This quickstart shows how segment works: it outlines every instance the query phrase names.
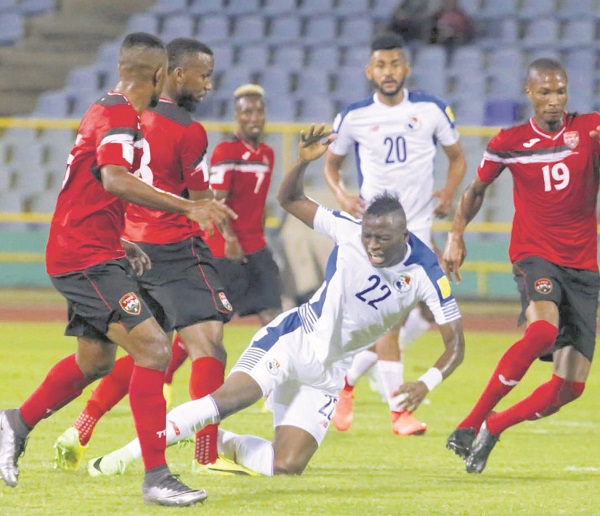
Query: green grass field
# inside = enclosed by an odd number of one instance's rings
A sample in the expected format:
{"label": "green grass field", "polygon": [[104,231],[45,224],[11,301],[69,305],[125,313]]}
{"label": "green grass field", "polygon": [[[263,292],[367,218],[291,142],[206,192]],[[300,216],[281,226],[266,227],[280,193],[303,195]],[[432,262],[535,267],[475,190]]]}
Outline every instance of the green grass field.
{"label": "green grass field", "polygon": [[[600,376],[594,368],[582,398],[550,418],[533,423],[526,422],[505,432],[493,453],[483,475],[466,475],[462,461],[445,448],[445,438],[474,402],[503,350],[519,335],[472,333],[467,335],[467,359],[456,372],[430,395],[430,404],[421,406],[417,415],[429,425],[423,437],[398,437],[391,434],[387,408],[363,381],[358,385],[354,425],[348,433],[338,433],[333,427],[302,477],[225,477],[193,475],[190,468],[194,448],[190,445],[168,449],[169,464],[190,486],[206,488],[210,496],[204,505],[188,509],[153,508],[143,505],[141,498],[142,466],[138,465],[121,477],[92,479],[84,471],[66,472],[53,469],[53,444],[57,436],[74,421],[90,391],[49,419],[40,423],[33,433],[22,461],[19,488],[0,487],[0,515],[41,515],[160,514],[169,511],[192,511],[208,515],[372,514],[377,515],[511,515],[600,514]],[[0,408],[17,406],[36,387],[53,363],[74,350],[74,340],[62,336],[62,324],[0,323],[2,338],[0,368]],[[105,453],[129,441],[135,435],[126,399],[101,421],[90,444],[89,458]],[[406,379],[414,379],[429,367],[442,348],[435,332],[430,332],[406,352]],[[271,438],[272,432],[270,413],[262,413],[257,405],[225,421],[222,426],[240,433],[252,433]],[[524,396],[550,375],[550,365],[537,363],[501,407]],[[255,330],[251,327],[229,325],[225,333],[231,366]],[[175,378],[174,403],[186,401],[189,368],[185,365]]]}

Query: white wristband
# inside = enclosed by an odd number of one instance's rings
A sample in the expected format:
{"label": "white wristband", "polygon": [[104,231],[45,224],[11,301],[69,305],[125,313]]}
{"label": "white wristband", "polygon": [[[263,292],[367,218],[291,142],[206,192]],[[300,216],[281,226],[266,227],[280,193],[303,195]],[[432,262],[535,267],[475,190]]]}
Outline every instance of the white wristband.
{"label": "white wristband", "polygon": [[419,379],[419,381],[423,382],[427,387],[429,391],[432,391],[438,384],[442,382],[443,378],[442,374],[440,370],[434,367],[432,367],[426,371],[426,373],[422,375]]}

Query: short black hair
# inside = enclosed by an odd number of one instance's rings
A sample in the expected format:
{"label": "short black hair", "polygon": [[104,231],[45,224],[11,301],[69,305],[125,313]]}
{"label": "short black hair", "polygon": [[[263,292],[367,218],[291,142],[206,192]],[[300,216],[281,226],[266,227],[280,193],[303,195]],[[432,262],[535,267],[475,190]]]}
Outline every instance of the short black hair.
{"label": "short black hair", "polygon": [[397,196],[385,191],[385,192],[374,197],[365,212],[365,216],[374,216],[378,217],[384,215],[394,212],[398,212],[405,221],[407,219],[403,208]]}
{"label": "short black hair", "polygon": [[174,39],[166,45],[168,56],[169,65],[168,66],[168,73],[170,73],[176,68],[181,66],[183,59],[191,54],[201,53],[212,56],[214,55],[213,50],[205,44],[195,39],[182,37]]}
{"label": "short black hair", "polygon": [[399,35],[392,33],[385,33],[380,35],[373,40],[371,44],[371,52],[374,52],[378,50],[385,50],[402,49],[404,44],[403,39]]}
{"label": "short black hair", "polygon": [[558,71],[563,72],[566,76],[566,71],[564,67],[560,62],[555,59],[551,58],[538,58],[531,63],[528,67],[527,74],[528,78],[532,72],[536,71],[538,72],[543,70]]}
{"label": "short black hair", "polygon": [[135,47],[142,47],[152,49],[165,49],[165,45],[161,39],[155,35],[144,32],[135,32],[129,34],[125,36],[124,40],[121,46],[121,50],[127,49]]}

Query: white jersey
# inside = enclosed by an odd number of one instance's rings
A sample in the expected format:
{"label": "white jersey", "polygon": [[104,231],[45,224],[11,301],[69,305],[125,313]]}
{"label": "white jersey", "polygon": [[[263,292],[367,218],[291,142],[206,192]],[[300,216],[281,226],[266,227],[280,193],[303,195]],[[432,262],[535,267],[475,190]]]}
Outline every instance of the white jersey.
{"label": "white jersey", "polygon": [[339,137],[328,147],[335,155],[345,155],[354,150],[361,198],[368,202],[385,191],[398,196],[407,216],[409,231],[416,232],[430,228],[433,222],[434,203],[431,196],[434,185],[434,161],[437,141],[444,147],[458,143],[459,135],[455,128],[454,119],[451,109],[443,100],[420,91],[404,91],[404,99],[397,106],[388,106],[380,102],[376,94],[369,98],[349,105],[336,116],[332,129]]}

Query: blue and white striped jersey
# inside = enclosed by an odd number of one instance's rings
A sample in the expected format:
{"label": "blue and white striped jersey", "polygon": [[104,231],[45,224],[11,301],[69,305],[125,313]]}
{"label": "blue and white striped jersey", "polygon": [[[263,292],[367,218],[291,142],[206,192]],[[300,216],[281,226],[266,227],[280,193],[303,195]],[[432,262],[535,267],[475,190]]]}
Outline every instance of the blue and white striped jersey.
{"label": "blue and white striped jersey", "polygon": [[346,213],[319,207],[314,220],[314,229],[334,240],[336,244],[328,260],[324,283],[308,302],[298,308],[300,322],[319,360],[326,366],[347,358],[367,347],[394,325],[420,301],[425,302],[431,310],[438,324],[445,324],[461,317],[448,280],[438,262],[436,255],[421,241],[411,234],[408,251],[403,262],[390,268],[376,268],[370,262],[361,240],[361,222]]}
{"label": "blue and white striped jersey", "polygon": [[459,136],[455,128],[454,119],[451,109],[443,100],[420,91],[404,91],[404,99],[397,106],[388,106],[381,103],[376,95],[349,105],[335,117],[333,129],[339,137],[328,147],[335,155],[346,155],[353,150],[355,157],[361,198],[368,202],[374,197],[386,191],[398,196],[405,210],[410,231],[419,232],[424,229],[430,229],[433,222],[434,203],[431,196],[434,185],[434,160],[437,142],[444,146],[452,145],[458,142]]}

